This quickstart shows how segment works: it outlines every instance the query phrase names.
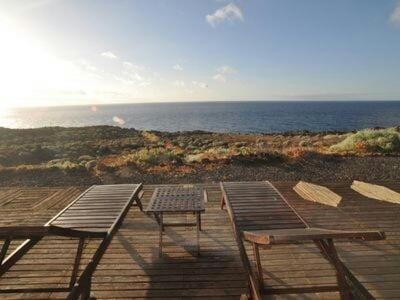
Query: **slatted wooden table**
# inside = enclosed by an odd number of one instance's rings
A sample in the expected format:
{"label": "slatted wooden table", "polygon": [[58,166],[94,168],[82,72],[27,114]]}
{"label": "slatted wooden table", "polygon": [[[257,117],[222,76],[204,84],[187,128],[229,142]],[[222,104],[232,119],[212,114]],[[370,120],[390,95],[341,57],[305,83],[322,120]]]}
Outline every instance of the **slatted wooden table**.
{"label": "slatted wooden table", "polygon": [[[159,256],[162,257],[162,248],[164,227],[173,226],[196,226],[197,228],[196,240],[197,244],[197,255],[200,255],[200,248],[199,237],[201,229],[201,213],[205,211],[204,204],[207,197],[205,190],[201,188],[192,186],[193,185],[187,186],[182,185],[180,186],[171,186],[156,188],[146,210],[149,213],[154,213],[156,219],[159,226],[160,233],[159,246]],[[193,213],[196,215],[196,223],[164,223],[163,215],[166,213],[176,213],[180,214]]]}

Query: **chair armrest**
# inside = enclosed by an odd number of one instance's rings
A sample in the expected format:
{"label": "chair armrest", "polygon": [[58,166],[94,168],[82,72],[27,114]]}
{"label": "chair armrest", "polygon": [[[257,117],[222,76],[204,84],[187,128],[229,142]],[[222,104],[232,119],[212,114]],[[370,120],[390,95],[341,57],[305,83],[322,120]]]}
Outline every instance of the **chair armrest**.
{"label": "chair armrest", "polygon": [[41,238],[47,236],[62,236],[66,237],[87,238],[101,238],[105,237],[107,233],[105,232],[85,231],[60,227],[51,225],[49,226],[12,226],[0,227],[0,239],[5,239],[9,238],[16,239],[22,239]]}
{"label": "chair armrest", "polygon": [[206,189],[206,188],[203,189],[204,201],[206,203],[208,203],[209,199],[208,197],[208,193]]}
{"label": "chair armrest", "polygon": [[385,233],[378,231],[351,231],[333,230],[317,228],[297,228],[295,229],[260,230],[258,231],[245,231],[242,233],[244,240],[254,243],[262,245],[276,244],[309,240],[328,239],[349,239],[370,241],[375,240],[381,240],[385,239]]}

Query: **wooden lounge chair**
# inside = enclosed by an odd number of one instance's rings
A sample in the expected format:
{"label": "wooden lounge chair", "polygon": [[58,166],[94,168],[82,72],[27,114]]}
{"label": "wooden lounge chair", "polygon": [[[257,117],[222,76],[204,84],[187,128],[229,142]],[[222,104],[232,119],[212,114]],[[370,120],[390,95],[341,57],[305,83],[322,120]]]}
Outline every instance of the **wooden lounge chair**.
{"label": "wooden lounge chair", "polygon": [[[89,188],[70,204],[47,223],[43,226],[4,227],[0,227],[0,239],[4,240],[0,255],[0,277],[8,270],[30,249],[44,237],[51,236],[61,236],[79,239],[72,273],[69,286],[64,288],[47,288],[7,289],[0,290],[0,293],[62,292],[70,292],[67,299],[90,298],[91,281],[92,275],[116,232],[119,228],[134,200],[142,211],[142,205],[139,198],[139,193],[142,188],[142,184],[125,184],[123,185],[96,185]],[[101,242],[87,265],[78,278],[78,273],[85,240],[85,239],[101,239]],[[12,239],[26,239],[16,250],[6,257],[8,248]]]}
{"label": "wooden lounge chair", "polygon": [[[225,182],[220,184],[222,192],[221,209],[226,205],[232,224],[236,240],[244,266],[249,277],[249,282],[252,299],[262,299],[262,295],[324,292],[339,291],[341,299],[352,299],[351,288],[354,277],[340,259],[337,253],[333,240],[338,238],[343,239],[374,240],[380,240],[385,238],[384,232],[374,231],[346,231],[311,228],[271,183],[267,182]],[[323,256],[329,261],[336,271],[337,286],[330,286],[300,287],[271,289],[263,286],[263,276],[259,250],[260,245],[271,245],[283,243],[297,243],[303,241],[313,241],[321,251]],[[243,240],[252,243],[256,267],[255,273],[252,268],[244,246]]]}

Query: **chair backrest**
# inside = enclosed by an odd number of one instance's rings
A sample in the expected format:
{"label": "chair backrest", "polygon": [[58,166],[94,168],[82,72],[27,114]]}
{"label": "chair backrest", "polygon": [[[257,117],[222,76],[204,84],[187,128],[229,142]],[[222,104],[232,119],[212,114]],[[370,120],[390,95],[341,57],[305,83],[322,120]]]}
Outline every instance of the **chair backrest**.
{"label": "chair backrest", "polygon": [[267,181],[261,182],[225,182],[221,183],[221,188],[224,195],[227,206],[233,222],[234,222],[238,231],[263,230],[301,228],[308,228],[307,224],[287,201],[271,183]]}
{"label": "chair backrest", "polygon": [[46,225],[50,225],[67,228],[90,231],[109,231],[118,220],[120,219],[121,215],[132,202],[137,195],[141,187],[141,184],[121,184],[119,185],[95,185],[89,188],[74,201],[48,222]]}

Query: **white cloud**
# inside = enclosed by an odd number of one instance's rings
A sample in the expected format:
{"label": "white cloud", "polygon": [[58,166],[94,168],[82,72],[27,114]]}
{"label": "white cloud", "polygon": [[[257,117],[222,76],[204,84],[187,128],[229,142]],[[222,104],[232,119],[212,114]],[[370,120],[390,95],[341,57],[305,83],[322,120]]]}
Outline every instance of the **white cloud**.
{"label": "white cloud", "polygon": [[133,74],[133,76],[136,80],[140,81],[144,81],[144,78],[137,73]]}
{"label": "white cloud", "polygon": [[123,65],[124,67],[129,69],[134,67],[134,65],[130,62],[127,61],[123,62]]}
{"label": "white cloud", "polygon": [[395,8],[390,17],[390,22],[391,22],[396,25],[400,26],[400,1],[398,1]]}
{"label": "white cloud", "polygon": [[185,82],[183,81],[176,80],[173,84],[177,87],[185,87]]}
{"label": "white cloud", "polygon": [[83,68],[84,69],[88,71],[101,73],[102,71],[97,68],[97,67],[93,65],[89,62],[83,59],[80,59],[76,61],[76,65]]}
{"label": "white cloud", "polygon": [[227,65],[224,65],[219,67],[216,70],[217,72],[213,77],[214,80],[224,83],[227,82],[228,77],[231,75],[237,74],[238,72],[236,69],[231,66]]}
{"label": "white cloud", "polygon": [[113,78],[118,81],[128,86],[147,86],[152,84],[155,76],[149,73],[144,66],[136,65],[131,62],[127,61],[122,61],[122,68],[119,73],[113,74]]}
{"label": "white cloud", "polygon": [[122,65],[126,72],[127,71],[131,72],[134,71],[145,71],[146,69],[147,68],[141,65],[137,65],[133,63],[128,61],[124,61],[122,64]]}
{"label": "white cloud", "polygon": [[213,14],[210,14],[206,15],[206,20],[210,25],[214,27],[221,23],[228,21],[231,22],[240,21],[244,21],[243,13],[242,12],[240,8],[233,3],[229,3],[229,4],[216,10]]}
{"label": "white cloud", "polygon": [[225,83],[227,80],[225,76],[219,73],[217,75],[216,73],[213,77],[213,79],[220,82]]}
{"label": "white cloud", "polygon": [[122,75],[114,74],[112,76],[113,79],[122,83],[125,85],[131,85],[129,86],[135,85],[142,86],[146,86],[151,85],[152,81],[150,77],[145,77],[136,72],[124,72],[124,71],[120,74]]}
{"label": "white cloud", "polygon": [[197,81],[192,81],[192,84],[197,87],[204,89],[208,87],[206,83]]}
{"label": "white cloud", "polygon": [[221,74],[236,74],[238,71],[234,68],[228,65],[223,65],[225,66],[222,66],[218,68],[217,67],[217,72]]}
{"label": "white cloud", "polygon": [[177,71],[183,71],[183,67],[181,65],[177,64],[173,66],[173,69]]}
{"label": "white cloud", "polygon": [[105,51],[107,52],[103,52],[102,51],[101,56],[111,59],[116,59],[118,58],[115,54],[110,51]]}

